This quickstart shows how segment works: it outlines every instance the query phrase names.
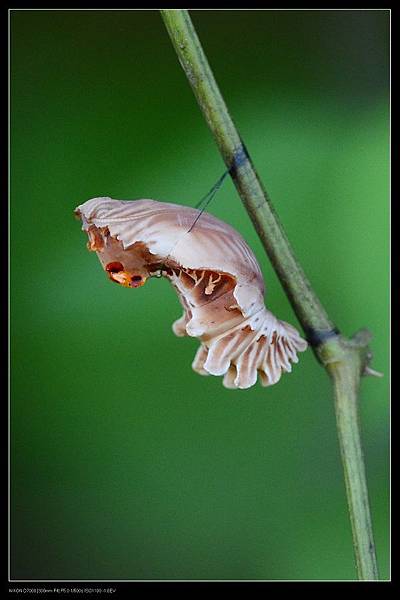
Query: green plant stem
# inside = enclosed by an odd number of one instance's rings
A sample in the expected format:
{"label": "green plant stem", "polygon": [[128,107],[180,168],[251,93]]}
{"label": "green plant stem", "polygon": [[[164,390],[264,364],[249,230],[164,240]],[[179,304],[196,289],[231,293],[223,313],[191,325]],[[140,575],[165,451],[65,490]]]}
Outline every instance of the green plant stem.
{"label": "green plant stem", "polygon": [[350,340],[339,334],[310,284],[293,251],[248,153],[229,114],[187,10],[181,9],[162,9],[161,14],[180,62],[241,198],[283,287],[319,361],[323,364],[333,382],[336,418],[352,530],[358,577],[363,580],[376,580],[378,575],[374,546],[359,422],[358,392],[361,376],[366,373],[373,374],[368,366],[371,356],[368,347],[370,336],[368,332],[362,331]]}

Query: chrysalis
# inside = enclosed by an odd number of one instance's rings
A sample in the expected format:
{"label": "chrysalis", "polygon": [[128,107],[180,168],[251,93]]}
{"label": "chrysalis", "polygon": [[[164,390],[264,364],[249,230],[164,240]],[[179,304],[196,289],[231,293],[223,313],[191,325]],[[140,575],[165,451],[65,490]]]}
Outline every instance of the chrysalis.
{"label": "chrysalis", "polygon": [[103,267],[110,279],[121,285],[134,288],[143,285],[149,277],[163,276],[170,280],[176,290],[183,308],[183,316],[173,324],[173,331],[178,336],[190,335],[202,341],[191,367],[202,375],[223,375],[224,387],[246,389],[256,384],[258,374],[263,387],[279,382],[282,372],[291,372],[291,363],[298,362],[297,352],[306,350],[307,345],[294,327],[276,318],[264,305],[264,285],[261,270],[253,253],[239,233],[226,223],[205,212],[197,219],[200,211],[189,207],[151,200],[118,201],[104,196],[92,199],[77,207],[75,211],[89,237],[88,248],[96,252]]}

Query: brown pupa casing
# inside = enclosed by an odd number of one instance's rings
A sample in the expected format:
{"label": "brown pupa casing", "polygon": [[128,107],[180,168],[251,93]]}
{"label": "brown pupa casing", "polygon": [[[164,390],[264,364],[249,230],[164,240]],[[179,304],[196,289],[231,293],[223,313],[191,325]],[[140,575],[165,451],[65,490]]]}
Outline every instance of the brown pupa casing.
{"label": "brown pupa casing", "polygon": [[74,210],[89,237],[88,248],[96,252],[104,269],[112,280],[127,287],[139,287],[151,276],[166,276],[175,288],[184,310],[183,316],[173,324],[173,331],[178,336],[189,335],[201,339],[201,345],[192,364],[193,369],[201,374],[224,375],[223,381],[224,387],[246,389],[256,383],[258,373],[262,385],[267,386],[278,382],[283,372],[291,372],[291,363],[298,362],[297,352],[306,350],[307,344],[294,327],[276,318],[264,305],[264,284],[262,274],[254,254],[240,234],[229,225],[204,211],[199,218],[199,209],[147,199],[128,201],[119,201],[106,197],[92,198]]}

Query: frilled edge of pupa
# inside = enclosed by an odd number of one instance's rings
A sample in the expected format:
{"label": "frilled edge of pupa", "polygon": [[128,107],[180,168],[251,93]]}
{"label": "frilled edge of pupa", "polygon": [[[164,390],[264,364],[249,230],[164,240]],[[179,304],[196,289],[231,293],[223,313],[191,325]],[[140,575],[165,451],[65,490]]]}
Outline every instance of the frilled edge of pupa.
{"label": "frilled edge of pupa", "polygon": [[256,384],[258,375],[262,386],[268,386],[273,385],[279,381],[283,372],[291,372],[293,363],[298,363],[297,353],[306,350],[307,342],[301,338],[296,329],[284,321],[280,321],[265,308],[263,310],[234,328],[200,346],[193,362],[192,367],[198,374],[224,376],[223,385],[230,389],[246,389]]}

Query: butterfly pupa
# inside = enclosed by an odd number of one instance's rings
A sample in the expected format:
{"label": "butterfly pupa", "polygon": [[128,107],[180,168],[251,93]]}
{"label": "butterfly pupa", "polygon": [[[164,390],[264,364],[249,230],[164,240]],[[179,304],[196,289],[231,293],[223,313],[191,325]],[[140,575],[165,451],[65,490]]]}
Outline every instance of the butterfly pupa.
{"label": "butterfly pupa", "polygon": [[198,337],[201,343],[191,367],[200,374],[222,376],[224,387],[245,389],[254,385],[258,377],[264,387],[278,382],[283,372],[290,372],[292,363],[298,362],[297,353],[305,350],[308,345],[293,326],[276,318],[265,306],[263,277],[255,256],[241,235],[229,225],[206,212],[198,219],[199,211],[190,207],[147,199],[123,201],[101,197],[91,199],[76,208],[75,213],[82,221],[82,228],[89,235],[88,248],[96,253],[110,279],[126,287],[141,287],[149,277],[165,276],[176,290],[183,309],[183,316],[174,323],[172,328],[176,335]]}

